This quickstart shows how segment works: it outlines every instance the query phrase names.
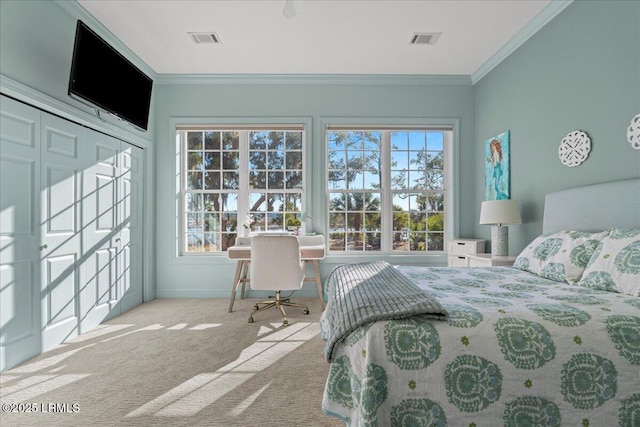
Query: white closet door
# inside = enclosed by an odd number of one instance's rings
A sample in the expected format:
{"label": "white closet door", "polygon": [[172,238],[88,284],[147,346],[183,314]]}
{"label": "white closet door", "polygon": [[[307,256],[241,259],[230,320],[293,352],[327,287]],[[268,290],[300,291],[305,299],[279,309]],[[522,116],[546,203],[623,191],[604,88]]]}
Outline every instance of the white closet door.
{"label": "white closet door", "polygon": [[105,320],[142,303],[142,204],[144,151],[123,142],[0,95],[0,371],[5,370],[96,326]]}
{"label": "white closet door", "polygon": [[89,145],[91,150],[91,165],[83,171],[83,197],[82,202],[83,252],[85,256],[84,278],[80,292],[80,310],[82,318],[81,331],[85,331],[98,325],[106,318],[120,313],[117,304],[123,294],[118,282],[118,260],[120,256],[121,246],[119,210],[118,199],[120,175],[120,140],[95,132],[91,132]]}
{"label": "white closet door", "polygon": [[40,239],[39,218],[40,201],[39,197],[40,183],[40,111],[0,95],[0,370],[4,370],[40,353],[40,342],[39,243]]}
{"label": "white closet door", "polygon": [[120,155],[119,208],[119,216],[122,227],[120,233],[120,249],[118,261],[118,271],[119,283],[122,287],[121,312],[126,311],[142,303],[143,299],[142,284],[142,240],[143,190],[143,176],[144,152],[140,148],[123,143],[123,149]]}
{"label": "white closet door", "polygon": [[82,195],[81,185],[82,169],[88,165],[88,153],[87,146],[84,142],[87,129],[46,113],[42,113],[41,138],[42,147],[41,172],[41,297],[42,350],[45,351],[78,334],[80,317],[78,296],[80,280],[80,269],[82,261],[82,230],[80,218]]}

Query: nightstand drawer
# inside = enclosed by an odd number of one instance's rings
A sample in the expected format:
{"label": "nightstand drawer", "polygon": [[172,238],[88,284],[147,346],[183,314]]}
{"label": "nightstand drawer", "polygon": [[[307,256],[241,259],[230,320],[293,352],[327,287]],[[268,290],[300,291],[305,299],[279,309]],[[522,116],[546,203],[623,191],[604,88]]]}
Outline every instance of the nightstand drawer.
{"label": "nightstand drawer", "polygon": [[448,267],[467,267],[468,265],[469,260],[467,256],[465,255],[449,255],[448,258]]}
{"label": "nightstand drawer", "polygon": [[484,253],[485,247],[485,240],[479,239],[456,239],[448,241],[448,255],[465,254],[471,254]]}

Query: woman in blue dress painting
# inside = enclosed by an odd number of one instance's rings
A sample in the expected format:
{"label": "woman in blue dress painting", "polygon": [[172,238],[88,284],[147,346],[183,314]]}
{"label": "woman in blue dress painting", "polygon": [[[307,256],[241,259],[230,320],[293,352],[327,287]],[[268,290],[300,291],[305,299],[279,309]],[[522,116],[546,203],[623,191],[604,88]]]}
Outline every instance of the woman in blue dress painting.
{"label": "woman in blue dress painting", "polygon": [[502,190],[502,178],[503,180],[502,159],[503,157],[501,144],[498,139],[493,139],[490,144],[490,156],[486,159],[493,166],[493,184],[496,194],[496,200],[508,199],[508,196]]}

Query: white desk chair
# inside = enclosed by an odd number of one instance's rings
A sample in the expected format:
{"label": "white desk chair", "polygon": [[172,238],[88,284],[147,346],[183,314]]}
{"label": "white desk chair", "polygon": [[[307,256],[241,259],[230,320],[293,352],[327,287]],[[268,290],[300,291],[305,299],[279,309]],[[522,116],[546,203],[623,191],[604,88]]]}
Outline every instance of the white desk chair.
{"label": "white desk chair", "polygon": [[298,239],[294,236],[275,236],[260,235],[251,237],[250,287],[255,290],[270,290],[276,292],[275,299],[257,303],[247,322],[253,323],[253,314],[276,306],[282,313],[284,326],[288,325],[287,316],[283,306],[292,306],[304,308],[304,315],[309,314],[308,306],[290,302],[288,298],[282,299],[280,294],[281,290],[299,290],[303,285],[305,276],[304,265],[301,259]]}

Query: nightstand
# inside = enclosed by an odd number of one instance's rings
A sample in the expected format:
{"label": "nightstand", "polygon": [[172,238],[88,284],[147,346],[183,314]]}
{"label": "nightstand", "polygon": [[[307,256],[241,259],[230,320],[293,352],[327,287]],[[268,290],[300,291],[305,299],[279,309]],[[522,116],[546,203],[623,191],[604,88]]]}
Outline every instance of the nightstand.
{"label": "nightstand", "polygon": [[449,267],[468,267],[468,255],[472,255],[484,253],[485,249],[485,240],[481,239],[464,239],[460,238],[458,239],[454,239],[447,242],[448,264]]}
{"label": "nightstand", "polygon": [[473,255],[467,255],[468,261],[468,267],[478,267],[501,266],[512,266],[516,260],[516,256],[493,256],[490,254],[475,254]]}

